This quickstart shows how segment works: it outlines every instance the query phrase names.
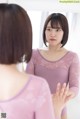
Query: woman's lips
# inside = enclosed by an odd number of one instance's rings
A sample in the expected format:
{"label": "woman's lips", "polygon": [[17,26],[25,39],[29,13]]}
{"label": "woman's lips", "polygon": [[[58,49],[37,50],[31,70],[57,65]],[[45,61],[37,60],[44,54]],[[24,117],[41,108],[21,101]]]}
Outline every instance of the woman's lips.
{"label": "woman's lips", "polygon": [[56,41],[56,39],[49,39],[52,41]]}

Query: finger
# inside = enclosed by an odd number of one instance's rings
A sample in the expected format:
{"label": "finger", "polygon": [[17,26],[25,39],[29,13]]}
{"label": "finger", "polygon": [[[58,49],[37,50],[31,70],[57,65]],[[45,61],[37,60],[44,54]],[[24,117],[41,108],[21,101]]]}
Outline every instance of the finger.
{"label": "finger", "polygon": [[69,90],[67,94],[67,96],[69,96],[73,98],[75,96],[74,92],[73,92]]}
{"label": "finger", "polygon": [[66,84],[65,82],[62,86],[60,93],[60,96],[63,96],[66,88]]}
{"label": "finger", "polygon": [[69,86],[68,84],[65,88],[63,95],[63,98],[66,98],[68,95],[69,90]]}
{"label": "finger", "polygon": [[65,100],[65,103],[72,99],[72,97],[71,96],[67,96]]}
{"label": "finger", "polygon": [[56,91],[56,95],[59,95],[61,87],[61,84],[59,82],[57,85]]}

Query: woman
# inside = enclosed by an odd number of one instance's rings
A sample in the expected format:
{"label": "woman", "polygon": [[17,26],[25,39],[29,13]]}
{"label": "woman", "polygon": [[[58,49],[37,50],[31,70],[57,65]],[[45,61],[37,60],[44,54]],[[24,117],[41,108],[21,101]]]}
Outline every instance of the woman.
{"label": "woman", "polygon": [[[27,72],[33,74],[37,76],[40,76],[46,79],[50,87],[50,88],[52,95],[55,94],[57,85],[59,81],[60,82],[62,86],[63,83],[69,84],[69,91],[67,97],[66,96],[67,102],[70,98],[71,99],[77,95],[78,94],[79,86],[79,79],[78,81],[79,73],[79,59],[76,53],[75,53],[64,48],[64,47],[68,40],[68,35],[69,31],[67,18],[62,14],[60,13],[54,13],[49,15],[45,22],[43,30],[43,41],[47,49],[41,49],[33,50],[32,57],[30,61],[27,65],[26,73]],[[67,119],[67,115],[66,108],[64,108],[62,112],[61,117],[63,119]],[[53,99],[54,100],[54,97],[53,95]],[[53,101],[53,103],[55,102]]]}

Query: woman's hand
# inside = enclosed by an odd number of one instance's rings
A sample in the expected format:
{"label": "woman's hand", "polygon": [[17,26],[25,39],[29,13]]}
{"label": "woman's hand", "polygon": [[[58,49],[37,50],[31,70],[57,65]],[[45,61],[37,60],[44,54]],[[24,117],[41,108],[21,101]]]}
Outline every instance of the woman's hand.
{"label": "woman's hand", "polygon": [[68,94],[67,92],[66,102],[67,102],[73,98],[75,97],[75,93],[69,89]]}
{"label": "woman's hand", "polygon": [[56,116],[57,118],[57,116],[61,116],[62,109],[63,109],[66,104],[67,100],[68,101],[67,97],[69,92],[68,93],[69,89],[69,88],[68,84],[67,86],[65,82],[61,87],[61,84],[59,83],[57,84],[56,93],[52,95],[52,97],[54,109]]}

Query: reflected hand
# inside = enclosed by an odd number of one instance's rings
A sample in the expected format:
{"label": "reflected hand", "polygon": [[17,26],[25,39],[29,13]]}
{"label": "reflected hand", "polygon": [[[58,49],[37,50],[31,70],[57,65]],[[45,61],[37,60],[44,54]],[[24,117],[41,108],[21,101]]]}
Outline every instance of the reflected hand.
{"label": "reflected hand", "polygon": [[65,85],[67,84],[65,82],[61,87],[61,84],[59,83],[57,84],[56,93],[52,95],[53,104],[56,115],[58,114],[61,115],[62,109],[63,109],[65,105],[67,100],[66,101],[67,94],[68,96],[69,86]]}
{"label": "reflected hand", "polygon": [[66,101],[67,102],[71,99],[75,97],[74,91],[73,93],[70,89],[67,94]]}

